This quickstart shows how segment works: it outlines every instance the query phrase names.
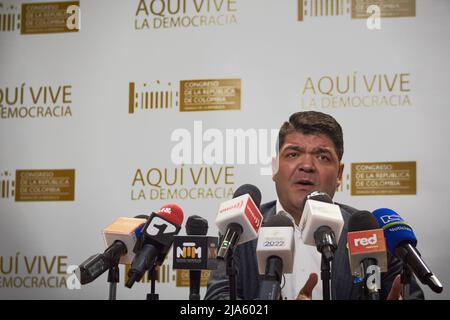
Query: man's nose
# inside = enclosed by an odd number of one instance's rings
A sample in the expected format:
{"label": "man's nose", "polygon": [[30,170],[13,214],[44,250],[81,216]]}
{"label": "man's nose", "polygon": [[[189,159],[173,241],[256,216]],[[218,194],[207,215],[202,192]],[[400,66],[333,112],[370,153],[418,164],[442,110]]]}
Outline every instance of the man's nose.
{"label": "man's nose", "polygon": [[300,161],[298,166],[298,170],[306,172],[314,172],[316,168],[315,167],[314,161],[314,157],[313,155],[305,154],[303,156],[299,158]]}

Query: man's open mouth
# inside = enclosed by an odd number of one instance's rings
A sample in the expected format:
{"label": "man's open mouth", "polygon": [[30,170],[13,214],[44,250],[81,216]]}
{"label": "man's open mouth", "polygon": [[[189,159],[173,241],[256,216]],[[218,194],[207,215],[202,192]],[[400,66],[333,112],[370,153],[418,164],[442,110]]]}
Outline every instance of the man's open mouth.
{"label": "man's open mouth", "polygon": [[296,180],[295,185],[306,186],[314,186],[315,184],[312,180],[306,179],[301,179],[297,181]]}

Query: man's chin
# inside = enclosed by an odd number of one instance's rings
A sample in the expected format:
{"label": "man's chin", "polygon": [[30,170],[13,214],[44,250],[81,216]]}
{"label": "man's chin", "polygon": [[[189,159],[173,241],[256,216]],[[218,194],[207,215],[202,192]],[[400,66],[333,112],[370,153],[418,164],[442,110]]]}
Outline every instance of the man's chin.
{"label": "man's chin", "polygon": [[292,204],[295,204],[295,207],[300,209],[303,210],[304,205],[306,197],[310,192],[311,191],[298,191],[293,194],[292,193],[290,199]]}
{"label": "man's chin", "polygon": [[295,202],[299,208],[303,209],[305,202],[306,196],[313,192],[313,191],[317,191],[321,190],[316,186],[313,186],[310,188],[296,188],[294,191],[291,199],[295,200]]}

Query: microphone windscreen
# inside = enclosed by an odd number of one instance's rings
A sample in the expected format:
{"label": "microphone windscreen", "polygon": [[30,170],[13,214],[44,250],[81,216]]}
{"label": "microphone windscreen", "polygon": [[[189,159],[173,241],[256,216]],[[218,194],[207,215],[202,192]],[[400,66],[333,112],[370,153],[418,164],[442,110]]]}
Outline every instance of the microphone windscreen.
{"label": "microphone windscreen", "polygon": [[186,231],[187,235],[206,235],[208,230],[208,221],[205,219],[197,215],[193,215],[188,218],[186,224]]}
{"label": "microphone windscreen", "polygon": [[348,224],[348,231],[351,232],[369,230],[376,229],[380,228],[377,221],[373,214],[368,211],[358,211],[350,217]]}
{"label": "microphone windscreen", "polygon": [[272,216],[264,223],[264,227],[290,227],[294,228],[294,225],[292,221],[287,217],[283,215],[279,214]]}
{"label": "microphone windscreen", "polygon": [[384,234],[389,251],[393,253],[396,247],[400,245],[403,242],[407,242],[416,247],[417,243],[417,239],[412,229],[409,224],[404,221],[396,212],[390,209],[386,208],[381,208],[372,212],[377,221],[380,227],[384,230]]}
{"label": "microphone windscreen", "polygon": [[162,206],[157,213],[160,216],[177,225],[181,226],[184,217],[182,208],[176,204],[168,204],[163,206]]}
{"label": "microphone windscreen", "polygon": [[256,206],[259,208],[261,203],[262,196],[260,191],[256,186],[249,184],[245,184],[241,186],[234,192],[233,197],[234,198],[236,198],[240,196],[245,194],[249,194]]}
{"label": "microphone windscreen", "polygon": [[306,200],[308,200],[309,199],[327,203],[333,204],[333,202],[330,196],[326,193],[319,191],[313,191],[306,196]]}
{"label": "microphone windscreen", "polygon": [[283,269],[283,273],[293,273],[293,267],[295,247],[294,232],[295,234],[294,225],[290,218],[282,214],[278,214],[273,216],[269,217],[261,229],[258,238],[256,251],[258,264],[258,270],[260,274],[265,274],[268,258],[275,256],[281,258]]}

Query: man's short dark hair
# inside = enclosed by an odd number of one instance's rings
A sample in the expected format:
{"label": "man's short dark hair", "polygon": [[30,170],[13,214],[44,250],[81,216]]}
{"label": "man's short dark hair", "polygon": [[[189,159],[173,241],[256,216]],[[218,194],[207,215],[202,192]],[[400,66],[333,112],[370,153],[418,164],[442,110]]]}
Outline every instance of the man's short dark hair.
{"label": "man's short dark hair", "polygon": [[337,121],[331,116],[322,112],[312,111],[307,111],[303,112],[296,112],[289,117],[289,121],[283,123],[280,129],[278,139],[278,152],[280,151],[285,139],[286,135],[292,132],[299,132],[308,135],[316,135],[323,134],[330,138],[334,144],[339,160],[341,160],[344,152],[343,139],[343,132],[341,127]]}

